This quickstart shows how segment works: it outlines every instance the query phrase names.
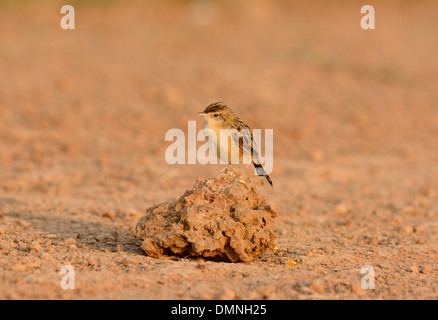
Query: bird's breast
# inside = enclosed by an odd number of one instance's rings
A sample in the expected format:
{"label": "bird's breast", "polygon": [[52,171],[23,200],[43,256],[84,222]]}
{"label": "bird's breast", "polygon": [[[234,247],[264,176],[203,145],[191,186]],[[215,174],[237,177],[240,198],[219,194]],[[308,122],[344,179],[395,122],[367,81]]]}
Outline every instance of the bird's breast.
{"label": "bird's breast", "polygon": [[211,131],[206,133],[206,135],[210,144],[210,149],[215,152],[222,162],[236,164],[249,163],[251,159],[248,159],[243,155],[241,149],[240,151],[239,145],[234,142],[232,137],[228,135],[226,131],[221,134],[221,127],[217,125],[210,125],[207,123],[204,124],[204,129],[210,129]]}

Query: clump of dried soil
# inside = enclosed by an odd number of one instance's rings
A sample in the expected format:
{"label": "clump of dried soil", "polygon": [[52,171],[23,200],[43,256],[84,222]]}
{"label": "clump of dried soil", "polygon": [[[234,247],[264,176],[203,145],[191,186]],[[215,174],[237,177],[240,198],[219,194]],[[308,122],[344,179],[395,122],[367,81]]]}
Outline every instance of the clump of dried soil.
{"label": "clump of dried soil", "polygon": [[142,248],[149,256],[158,257],[165,255],[187,256],[211,258],[234,262],[241,261],[248,261],[269,249],[275,249],[276,229],[274,218],[278,215],[277,209],[271,205],[257,192],[256,188],[264,183],[261,178],[242,168],[231,167],[214,178],[198,179],[192,189],[188,190],[175,202],[162,203],[148,208],[145,216],[139,220],[135,229],[135,236],[143,240]]}

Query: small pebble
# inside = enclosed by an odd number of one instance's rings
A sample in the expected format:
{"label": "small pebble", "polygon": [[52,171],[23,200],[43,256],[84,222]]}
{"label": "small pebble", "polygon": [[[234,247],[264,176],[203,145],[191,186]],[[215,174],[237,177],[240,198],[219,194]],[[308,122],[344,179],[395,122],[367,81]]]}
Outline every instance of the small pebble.
{"label": "small pebble", "polygon": [[403,227],[399,230],[403,233],[411,233],[415,230],[410,226],[405,226]]}
{"label": "small pebble", "polygon": [[416,274],[419,273],[418,267],[415,265],[411,266],[409,269],[411,272]]}
{"label": "small pebble", "polygon": [[335,206],[334,211],[337,214],[345,214],[348,210],[348,209],[345,204],[341,203]]}
{"label": "small pebble", "polygon": [[41,246],[36,242],[32,242],[28,249],[30,253],[31,252],[37,253],[40,252],[42,250]]}
{"label": "small pebble", "polygon": [[424,274],[431,274],[433,271],[431,267],[427,265],[423,266],[421,269],[421,273]]}
{"label": "small pebble", "polygon": [[133,262],[130,258],[127,257],[123,259],[122,258],[121,263],[122,265],[127,266],[134,263]]}
{"label": "small pebble", "polygon": [[76,244],[76,240],[72,238],[68,238],[70,239],[66,239],[63,243],[63,245],[67,246],[71,245],[75,245]]}

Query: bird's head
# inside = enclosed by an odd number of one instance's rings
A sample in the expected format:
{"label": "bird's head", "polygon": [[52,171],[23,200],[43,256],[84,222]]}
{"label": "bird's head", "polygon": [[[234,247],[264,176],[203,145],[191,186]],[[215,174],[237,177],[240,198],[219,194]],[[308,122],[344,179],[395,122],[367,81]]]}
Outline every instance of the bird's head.
{"label": "bird's head", "polygon": [[232,109],[229,109],[225,103],[221,102],[211,103],[203,112],[200,112],[196,113],[204,117],[206,121],[210,124],[220,124],[224,122],[231,121],[236,117],[231,110]]}

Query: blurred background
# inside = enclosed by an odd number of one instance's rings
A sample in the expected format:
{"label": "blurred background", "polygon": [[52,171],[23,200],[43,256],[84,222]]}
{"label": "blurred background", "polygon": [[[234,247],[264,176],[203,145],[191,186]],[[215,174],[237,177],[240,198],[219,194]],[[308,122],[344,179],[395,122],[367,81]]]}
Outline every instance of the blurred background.
{"label": "blurred background", "polygon": [[390,1],[375,4],[376,30],[362,30],[360,26],[362,1],[277,1],[257,0],[130,1],[129,5],[121,1],[75,1],[76,30],[63,30],[60,26],[62,1],[4,1],[0,2],[0,146],[1,180],[4,188],[11,188],[24,178],[21,188],[32,188],[32,182],[56,193],[85,184],[92,186],[98,181],[103,184],[111,178],[139,183],[142,179],[166,183],[167,188],[182,182],[174,177],[186,177],[188,185],[201,174],[213,174],[219,167],[192,165],[170,167],[164,160],[164,151],[170,143],[164,141],[165,132],[172,127],[187,130],[187,121],[196,119],[195,113],[214,101],[224,101],[253,128],[274,128],[274,176],[288,170],[281,167],[302,161],[318,162],[337,161],[342,157],[351,157],[360,161],[381,161],[381,157],[422,162],[437,159],[436,147],[438,128],[438,36],[438,5],[432,1]]}
{"label": "blurred background", "polygon": [[224,101],[253,128],[275,128],[275,156],[294,160],[331,158],[341,154],[357,156],[381,154],[399,156],[408,153],[416,157],[429,157],[428,152],[436,148],[438,87],[438,22],[435,18],[438,12],[438,5],[432,1],[390,1],[376,4],[376,30],[361,30],[360,25],[362,1],[251,1],[247,0],[137,1],[73,1],[76,12],[76,30],[62,30],[60,8],[66,1],[4,1],[0,3],[0,118],[1,148],[0,159],[2,167],[20,163],[44,165],[74,161],[101,160],[116,161],[151,160],[157,155],[156,165],[164,165],[165,133],[170,128],[187,129],[187,121],[197,119],[193,114],[214,101]]}
{"label": "blurred background", "polygon": [[193,180],[201,173],[212,173],[216,170],[187,164],[187,170],[168,166],[164,158],[164,151],[170,143],[164,141],[165,132],[172,127],[187,130],[187,121],[196,119],[195,113],[214,101],[224,101],[253,128],[274,128],[274,158],[278,164],[301,161],[335,161],[344,156],[371,161],[382,156],[420,161],[437,160],[438,46],[438,5],[432,1],[390,1],[375,4],[376,30],[362,30],[360,26],[362,1],[284,1],[250,0],[134,1],[75,1],[76,30],[63,30],[60,26],[62,1],[2,1],[0,5],[0,132],[2,179],[4,188],[27,172],[38,170],[47,174],[55,167],[58,179],[52,184],[70,186],[88,181],[89,174],[107,168],[106,177],[114,177],[121,168],[131,168],[122,176],[167,181],[172,177],[181,175]]}
{"label": "blurred background", "polygon": [[[187,131],[187,120],[198,120],[198,130],[202,124],[195,114],[212,102],[225,101],[251,128],[274,129],[274,189],[260,188],[279,208],[279,248],[294,248],[300,257],[323,238],[323,246],[334,246],[331,269],[347,268],[344,275],[355,277],[350,268],[353,256],[368,257],[368,244],[381,243],[386,246],[379,257],[394,257],[400,244],[417,254],[419,245],[438,248],[436,196],[438,168],[438,1],[391,1],[313,0],[309,1],[263,0],[145,0],[141,1],[89,0],[62,1],[58,0],[0,0],[0,219],[5,215],[3,249],[41,240],[41,232],[60,242],[69,237],[77,238],[78,251],[70,250],[72,258],[90,251],[110,263],[115,260],[109,251],[120,245],[124,251],[143,258],[130,230],[147,207],[162,201],[175,200],[199,178],[213,175],[224,166],[179,165],[169,166],[163,155],[170,142],[163,140],[168,129],[177,128]],[[75,6],[76,30],[62,30],[60,9],[65,4]],[[374,5],[377,29],[361,30],[362,5]],[[55,272],[64,258],[64,247],[47,244],[58,262],[54,262],[38,270]],[[111,245],[95,240],[101,234],[111,234],[116,228],[119,234]],[[17,261],[32,254],[10,249]],[[384,297],[400,297],[392,285]],[[15,278],[9,275],[7,289],[15,286]],[[10,265],[14,258],[4,256],[3,264]],[[174,294],[187,294],[183,284]],[[28,293],[18,287],[16,298]],[[36,285],[34,293],[39,298],[41,290]],[[413,233],[420,224],[424,233]],[[112,271],[119,272],[121,267],[114,265]],[[415,281],[405,286],[417,287]],[[422,258],[427,264],[431,255]]]}

